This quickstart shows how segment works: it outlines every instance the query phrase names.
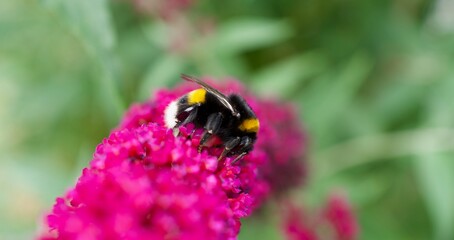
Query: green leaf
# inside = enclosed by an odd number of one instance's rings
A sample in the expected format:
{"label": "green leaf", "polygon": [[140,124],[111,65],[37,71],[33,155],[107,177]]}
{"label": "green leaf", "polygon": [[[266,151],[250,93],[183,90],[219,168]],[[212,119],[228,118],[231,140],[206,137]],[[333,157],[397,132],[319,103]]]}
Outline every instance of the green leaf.
{"label": "green leaf", "polygon": [[358,54],[352,57],[345,65],[341,66],[340,70],[334,70],[313,81],[309,87],[301,95],[300,100],[302,104],[305,115],[306,123],[309,129],[311,129],[316,135],[315,139],[320,143],[325,143],[327,139],[333,135],[330,131],[338,122],[339,115],[343,113],[349,107],[361,85],[366,79],[367,74],[371,71],[372,67],[370,59],[366,55]]}
{"label": "green leaf", "polygon": [[80,37],[84,38],[88,47],[95,51],[100,51],[111,50],[115,45],[116,41],[111,20],[110,13],[108,9],[107,0],[80,0],[76,1],[66,0],[41,0],[41,3],[45,6],[50,8],[60,13],[61,15]]}
{"label": "green leaf", "polygon": [[112,119],[111,125],[115,123],[124,110],[124,104],[119,92],[118,82],[120,65],[117,57],[113,51],[116,44],[116,39],[107,0],[80,0],[76,1],[68,0],[41,0],[42,5],[58,13],[64,19],[67,24],[83,41],[86,47],[98,62],[101,72],[100,80],[98,86],[100,90],[99,101],[103,103],[106,113],[110,115],[108,119]]}
{"label": "green leaf", "polygon": [[140,99],[145,99],[149,98],[152,91],[159,88],[169,86],[171,82],[178,80],[185,66],[185,61],[181,57],[174,55],[168,54],[154,61],[150,66],[147,72],[140,88],[140,94],[139,92]]}
{"label": "green leaf", "polygon": [[256,239],[267,240],[282,239],[282,233],[280,228],[279,228],[282,223],[278,222],[278,220],[275,216],[273,220],[268,216],[260,218],[256,216],[255,218],[253,217],[243,220],[241,230],[238,239],[242,240],[249,239]]}
{"label": "green leaf", "polygon": [[261,19],[235,19],[220,26],[216,38],[214,39],[217,52],[224,54],[234,54],[248,50],[257,49],[273,45],[289,38],[292,34],[292,30],[286,22],[281,20]]}
{"label": "green leaf", "polygon": [[432,154],[417,158],[415,162],[415,168],[421,187],[422,194],[426,201],[430,215],[434,223],[435,235],[434,239],[439,240],[454,239],[454,173],[454,154]]}
{"label": "green leaf", "polygon": [[[443,153],[435,154],[427,154],[420,157],[415,161],[415,168],[421,187],[423,197],[425,198],[430,215],[434,224],[435,236],[436,240],[454,239],[454,160],[454,154],[452,150]],[[452,80],[453,74],[450,74],[436,84],[426,102],[424,125],[433,126],[444,126],[453,127],[454,115],[454,111],[452,108],[454,84]],[[428,148],[427,145],[432,145],[430,140],[420,148]],[[452,143],[452,140],[445,140],[445,142]]]}
{"label": "green leaf", "polygon": [[254,89],[263,95],[278,94],[288,95],[295,92],[304,81],[320,72],[326,67],[326,63],[320,53],[316,52],[310,52],[290,58],[284,60],[267,67],[263,70],[257,73],[252,79]]}
{"label": "green leaf", "polygon": [[[58,168],[58,164],[52,164],[48,159],[49,156],[45,154],[35,154],[7,154],[1,156],[4,163],[0,169],[0,186],[3,190],[0,194],[0,210],[2,213],[0,220],[0,233],[7,233],[14,237],[10,239],[31,239],[29,238],[18,238],[16,234],[20,232],[25,233],[32,229],[36,228],[37,222],[42,220],[43,213],[51,208],[52,203],[57,195],[61,195],[68,184],[68,180],[62,168]],[[41,174],[45,172],[52,174]]]}
{"label": "green leaf", "polygon": [[169,29],[164,22],[160,21],[155,21],[141,26],[141,28],[146,37],[151,43],[152,44],[157,46],[162,49],[164,49],[168,48],[169,42],[168,44],[170,31]]}
{"label": "green leaf", "polygon": [[408,115],[418,107],[419,101],[424,98],[424,95],[427,89],[427,86],[411,84],[408,82],[398,81],[394,81],[376,93],[381,97],[374,98],[372,103],[365,104],[366,111],[369,110],[369,116],[373,117],[376,122],[382,126],[383,128],[397,121],[401,118]]}

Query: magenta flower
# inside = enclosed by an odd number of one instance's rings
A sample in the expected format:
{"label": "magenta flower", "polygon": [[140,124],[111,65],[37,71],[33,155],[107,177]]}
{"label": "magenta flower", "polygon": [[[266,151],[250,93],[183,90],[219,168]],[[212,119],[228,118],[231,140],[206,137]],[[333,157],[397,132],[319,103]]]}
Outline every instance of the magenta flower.
{"label": "magenta flower", "polygon": [[[248,163],[254,163],[258,165],[260,177],[263,181],[252,190],[262,197],[257,198],[258,202],[262,202],[270,195],[267,193],[269,188],[273,196],[280,196],[290,190],[302,184],[306,174],[306,168],[304,160],[304,156],[306,151],[306,140],[299,121],[292,106],[275,101],[258,99],[245,90],[245,89],[239,82],[232,79],[222,83],[216,82],[210,79],[203,79],[226,94],[234,92],[239,93],[244,97],[255,112],[261,123],[261,127],[258,134],[258,139],[255,145],[254,151],[247,156],[243,162]],[[119,128],[133,128],[149,122],[154,122],[164,126],[163,115],[164,110],[170,102],[176,99],[186,93],[198,87],[197,85],[184,82],[174,90],[161,90],[156,93],[154,97],[144,103],[136,104],[131,107],[126,114]]]}
{"label": "magenta flower", "polygon": [[302,210],[290,204],[289,204],[285,210],[284,227],[284,231],[286,236],[288,240],[317,240],[316,231],[315,226],[314,228],[313,223],[307,222],[308,221],[305,217]]}
{"label": "magenta flower", "polygon": [[64,196],[57,199],[52,211],[47,217],[47,227],[40,239],[199,239],[235,239],[239,231],[240,225],[239,219],[250,214],[255,197],[246,190],[251,188],[250,184],[255,182],[256,172],[252,165],[244,167],[230,165],[231,157],[219,163],[216,157],[208,152],[198,153],[196,144],[201,136],[197,133],[192,140],[187,140],[186,128],[181,128],[182,136],[175,138],[169,130],[155,123],[132,129],[126,129],[114,132],[98,146],[89,167],[84,170],[75,187]]}
{"label": "magenta flower", "polygon": [[304,161],[304,155],[306,151],[306,141],[298,119],[292,106],[277,102],[260,100],[258,103],[258,109],[260,109],[259,117],[264,126],[261,130],[259,139],[255,147],[265,152],[266,158],[266,162],[260,166],[260,173],[269,185],[273,196],[280,197],[290,190],[295,188],[302,184],[306,174],[306,166]]}
{"label": "magenta flower", "polygon": [[336,235],[336,239],[343,240],[353,240],[357,239],[359,229],[357,221],[352,209],[347,199],[343,194],[339,193],[333,193],[330,197],[327,205],[325,209],[325,217],[330,224],[335,230]]}
{"label": "magenta flower", "polygon": [[346,197],[343,194],[335,193],[330,196],[326,205],[321,211],[310,214],[304,211],[290,203],[284,204],[285,208],[284,209],[284,231],[288,240],[311,240],[324,239],[347,240],[354,240],[358,238],[359,229],[356,218],[350,205]]}

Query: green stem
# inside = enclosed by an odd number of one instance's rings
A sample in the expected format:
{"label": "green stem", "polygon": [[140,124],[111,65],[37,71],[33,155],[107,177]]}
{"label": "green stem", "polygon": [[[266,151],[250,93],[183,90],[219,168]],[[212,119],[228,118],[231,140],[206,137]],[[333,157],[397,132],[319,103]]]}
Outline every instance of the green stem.
{"label": "green stem", "polygon": [[102,75],[101,85],[102,89],[106,94],[107,99],[111,99],[111,105],[113,105],[113,113],[116,119],[119,119],[123,113],[125,109],[125,105],[120,93],[118,85],[118,72],[115,67],[113,54],[108,54],[112,57],[104,57],[104,55],[100,61],[102,71],[103,77]]}
{"label": "green stem", "polygon": [[424,129],[394,133],[383,134],[371,136],[362,137],[347,141],[325,150],[318,154],[312,156],[314,163],[319,171],[314,174],[316,179],[329,177],[347,169],[370,163],[374,161],[405,156],[419,156],[432,153],[449,152],[454,151],[454,129],[448,128]]}

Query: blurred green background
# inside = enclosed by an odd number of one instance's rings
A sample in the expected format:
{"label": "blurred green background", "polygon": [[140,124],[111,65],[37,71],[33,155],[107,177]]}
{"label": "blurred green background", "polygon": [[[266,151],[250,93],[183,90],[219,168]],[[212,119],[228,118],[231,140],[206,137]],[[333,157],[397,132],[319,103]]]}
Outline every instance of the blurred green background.
{"label": "blurred green background", "polygon": [[[96,145],[117,124],[125,108],[134,102],[146,99],[154,89],[177,84],[180,73],[220,77],[232,76],[242,80],[255,92],[264,97],[272,96],[292,101],[298,106],[310,139],[309,180],[295,195],[308,202],[317,203],[332,189],[342,188],[347,192],[357,213],[361,229],[360,239],[426,239],[447,240],[454,238],[454,2],[447,0],[330,0],[326,1],[304,0],[241,0],[219,1],[194,0],[186,7],[177,8],[184,0],[167,1],[175,6],[150,7],[142,1],[112,0],[16,0],[0,1],[0,239],[28,239],[32,237],[42,214],[65,189],[73,184],[81,169],[90,159]],[[273,240],[277,226],[264,220],[254,220],[245,224],[240,239],[248,239],[259,230]]]}

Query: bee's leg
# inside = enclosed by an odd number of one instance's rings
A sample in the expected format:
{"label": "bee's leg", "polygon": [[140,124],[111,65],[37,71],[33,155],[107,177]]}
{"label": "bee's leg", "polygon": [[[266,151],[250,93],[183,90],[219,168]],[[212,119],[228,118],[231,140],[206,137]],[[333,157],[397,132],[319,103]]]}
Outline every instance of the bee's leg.
{"label": "bee's leg", "polygon": [[201,138],[199,142],[199,147],[198,149],[200,153],[204,145],[211,136],[211,134],[206,130],[204,130],[204,131]]}
{"label": "bee's leg", "polygon": [[240,141],[240,137],[235,137],[237,138],[233,138],[227,141],[226,141],[224,150],[223,151],[219,157],[218,160],[222,160],[232,149],[239,145]]}
{"label": "bee's leg", "polygon": [[179,121],[176,125],[175,127],[177,128],[181,126],[183,126],[194,121],[197,116],[198,110],[198,106],[192,106],[180,113],[182,114],[184,112],[189,112],[188,116],[182,121]]}
{"label": "bee's leg", "polygon": [[231,163],[231,165],[232,165],[244,157],[247,153],[248,152],[243,152],[235,158]]}
{"label": "bee's leg", "polygon": [[217,133],[218,132],[220,128],[222,123],[223,117],[222,113],[214,113],[210,115],[209,115],[206,123],[204,127],[205,130],[199,143],[199,152],[201,151],[205,143],[209,140],[212,135]]}
{"label": "bee's leg", "polygon": [[179,136],[180,132],[178,127],[174,127],[173,129],[172,127],[172,132],[174,137],[175,137]]}
{"label": "bee's leg", "polygon": [[[176,118],[176,123],[174,127],[173,128],[173,134],[175,137],[180,135],[180,132],[179,127],[191,122],[193,122],[197,116],[198,112],[198,106],[200,105],[194,105],[184,108],[183,110],[179,110],[179,111]],[[188,139],[192,138],[192,134],[195,132],[195,128],[186,138]],[[187,114],[186,118],[182,117]]]}
{"label": "bee's leg", "polygon": [[187,138],[188,139],[192,139],[193,136],[197,129],[195,127],[190,133]]}
{"label": "bee's leg", "polygon": [[233,160],[231,164],[233,164],[238,161],[243,157],[251,150],[252,150],[252,144],[253,142],[251,138],[246,136],[242,138],[240,144],[239,143],[240,149],[241,154],[239,155]]}

